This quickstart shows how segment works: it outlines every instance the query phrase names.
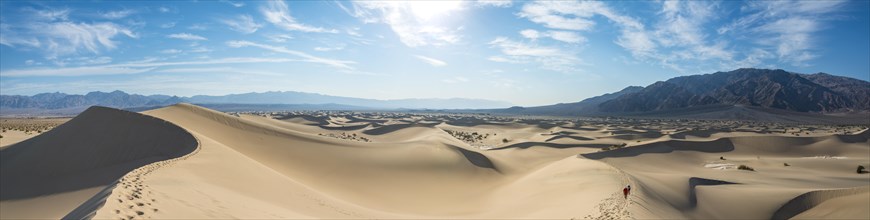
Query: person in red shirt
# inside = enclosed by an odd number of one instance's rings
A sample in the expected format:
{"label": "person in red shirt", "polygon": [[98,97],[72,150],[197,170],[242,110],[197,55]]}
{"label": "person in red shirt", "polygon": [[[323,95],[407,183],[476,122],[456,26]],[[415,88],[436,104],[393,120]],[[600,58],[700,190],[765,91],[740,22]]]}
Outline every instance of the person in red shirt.
{"label": "person in red shirt", "polygon": [[627,199],[627,197],[630,193],[631,188],[630,185],[628,185],[624,188],[623,189],[624,198]]}

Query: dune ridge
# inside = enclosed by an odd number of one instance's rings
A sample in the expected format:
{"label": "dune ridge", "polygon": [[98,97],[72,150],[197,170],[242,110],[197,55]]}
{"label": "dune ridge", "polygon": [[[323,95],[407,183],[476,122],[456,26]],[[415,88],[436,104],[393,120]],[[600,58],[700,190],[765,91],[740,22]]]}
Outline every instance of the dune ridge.
{"label": "dune ridge", "polygon": [[[153,162],[182,156],[193,151],[197,145],[195,138],[183,129],[161,119],[130,112],[103,107],[91,107],[83,113],[64,124],[43,134],[0,150],[1,171],[0,186],[0,212],[3,218],[60,218],[90,198],[102,191],[130,171]],[[36,212],[30,211],[41,206],[52,206],[52,209]]]}
{"label": "dune ridge", "polygon": [[[846,200],[843,198],[852,197],[870,197],[870,186],[864,186],[862,187],[857,187],[841,189],[819,190],[808,192],[800,195],[789,201],[777,210],[771,218],[777,220],[794,218],[801,219],[838,218],[870,218],[870,212],[866,209],[870,203],[857,199]],[[832,200],[836,205],[825,207],[819,206]],[[863,212],[851,213],[857,210],[863,210]],[[833,201],[838,199],[843,201]],[[846,213],[837,213],[839,212],[848,212]]]}

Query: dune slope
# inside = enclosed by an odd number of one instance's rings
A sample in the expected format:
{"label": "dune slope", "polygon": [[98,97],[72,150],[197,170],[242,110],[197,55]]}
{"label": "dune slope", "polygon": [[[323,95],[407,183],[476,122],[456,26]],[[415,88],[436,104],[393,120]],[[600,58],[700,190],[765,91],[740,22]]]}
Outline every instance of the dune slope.
{"label": "dune slope", "polygon": [[1,218],[60,218],[111,184],[130,171],[146,164],[181,156],[192,152],[197,146],[196,140],[186,131],[166,121],[136,113],[102,107],[91,107],[77,117],[58,127],[35,137],[0,150],[0,213]]}

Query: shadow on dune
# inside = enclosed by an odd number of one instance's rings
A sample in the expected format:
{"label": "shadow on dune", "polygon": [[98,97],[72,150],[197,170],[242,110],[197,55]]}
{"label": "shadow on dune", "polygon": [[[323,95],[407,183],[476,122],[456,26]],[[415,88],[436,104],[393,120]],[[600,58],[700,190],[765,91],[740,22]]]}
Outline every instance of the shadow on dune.
{"label": "shadow on dune", "polygon": [[359,122],[372,123],[384,123],[390,120],[380,119],[369,119],[361,118],[353,116],[348,116],[347,118],[349,119],[348,123],[355,123]]}
{"label": "shadow on dune", "polygon": [[697,137],[708,138],[712,136],[712,134],[723,132],[722,130],[693,130],[691,131],[685,131],[673,134],[670,135],[671,138],[678,139],[686,139],[688,135],[689,136],[693,136]]}
{"label": "shadow on dune", "polygon": [[321,116],[317,117],[308,115],[286,115],[278,117],[274,118],[280,120],[286,120],[296,118],[301,118],[305,120],[314,122],[317,124],[310,124],[313,125],[329,125],[328,118],[328,116]]}
{"label": "shadow on dune", "polygon": [[501,125],[503,124],[490,122],[485,120],[473,117],[461,117],[463,118],[453,119],[455,118],[446,119],[444,123],[449,124],[447,125],[460,126],[471,127],[481,125]]}
{"label": "shadow on dune", "polygon": [[468,150],[457,146],[449,145],[450,147],[455,149],[462,153],[465,158],[471,163],[476,166],[483,168],[487,168],[499,171],[489,158],[482,154],[478,152]]}
{"label": "shadow on dune", "polygon": [[337,127],[331,126],[317,125],[321,128],[327,130],[336,130],[345,131],[356,130],[365,128],[369,126],[369,124],[360,124],[362,125],[345,126]]}
{"label": "shadow on dune", "polygon": [[870,192],[870,186],[865,186],[861,187],[849,188],[844,189],[822,190],[808,192],[798,196],[787,202],[776,211],[771,218],[775,220],[784,219],[789,219],[806,211],[828,200],[844,196],[855,195]]}
{"label": "shadow on dune", "polygon": [[413,124],[401,124],[385,125],[369,130],[363,131],[362,133],[369,135],[380,135],[394,132],[403,129],[413,127],[430,127],[430,128],[435,126],[439,124],[436,124],[415,123]]}
{"label": "shadow on dune", "polygon": [[669,153],[675,151],[696,151],[708,153],[730,152],[735,149],[734,145],[730,139],[727,138],[717,139],[717,140],[701,142],[672,140],[670,141],[659,142],[636,146],[617,149],[613,150],[583,154],[582,156],[589,159],[600,159],[614,157],[631,157],[649,153]]}
{"label": "shadow on dune", "polygon": [[[43,207],[50,213],[69,213],[66,217],[75,216],[82,218],[91,218],[95,210],[102,206],[119,178],[135,169],[151,163],[180,157],[195,151],[198,146],[197,140],[185,130],[169,122],[146,115],[98,106],[93,106],[66,123],[40,135],[0,150],[0,201],[12,201],[24,199],[42,199],[40,197],[98,187],[105,187],[96,194],[77,194],[73,196],[66,196],[60,201],[53,201],[51,206]],[[15,218],[43,218],[48,217],[30,213]]]}
{"label": "shadow on dune", "polygon": [[555,136],[550,138],[544,141],[547,142],[548,142],[564,138],[567,138],[576,140],[581,141],[586,141],[593,140],[595,139],[579,136],[561,135],[557,135]]}
{"label": "shadow on dune", "polygon": [[0,150],[0,177],[0,201],[22,199],[108,185],[135,168],[154,162],[182,156],[194,151],[198,144],[193,136],[183,129],[163,120],[141,114],[108,108],[95,106],[90,108],[68,122],[43,134]]}
{"label": "shadow on dune", "polygon": [[601,129],[593,128],[587,128],[580,126],[569,127],[559,126],[562,128],[575,130],[586,131],[598,131]]}
{"label": "shadow on dune", "polygon": [[696,186],[714,186],[718,185],[737,184],[737,183],[730,182],[718,180],[709,179],[694,177],[692,177],[688,180],[689,184],[689,208],[696,208],[697,204]]}
{"label": "shadow on dune", "polygon": [[837,139],[845,143],[859,143],[868,142],[868,139],[870,139],[870,129],[868,129],[860,133],[851,135],[835,135]]}
{"label": "shadow on dune", "polygon": [[561,149],[566,148],[584,147],[585,148],[599,148],[597,149],[604,148],[611,145],[605,144],[561,144],[557,143],[537,142],[522,142],[506,146],[490,149],[491,150],[500,150],[512,148],[516,148],[525,149],[536,146],[548,147]]}

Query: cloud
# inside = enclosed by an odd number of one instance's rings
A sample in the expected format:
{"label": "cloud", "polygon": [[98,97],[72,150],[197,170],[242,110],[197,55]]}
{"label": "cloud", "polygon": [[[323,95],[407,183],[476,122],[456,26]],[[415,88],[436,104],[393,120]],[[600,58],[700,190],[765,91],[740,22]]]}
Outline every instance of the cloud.
{"label": "cloud", "polygon": [[166,13],[171,12],[171,9],[167,7],[163,6],[159,7],[158,6],[158,11],[162,13]]}
{"label": "cloud", "polygon": [[214,51],[206,47],[196,47],[188,51],[194,53],[206,53]]}
{"label": "cloud", "polygon": [[[694,1],[683,2],[677,1],[661,1],[661,9],[653,19],[647,19],[653,24],[651,30],[639,20],[629,16],[623,15],[607,6],[604,2],[572,1],[559,1],[555,2],[535,2],[524,5],[518,16],[552,29],[560,29],[542,32],[532,30],[521,32],[524,37],[531,39],[547,37],[569,43],[583,43],[587,40],[576,32],[591,31],[596,25],[594,17],[599,16],[607,19],[618,28],[619,34],[613,42],[630,53],[637,59],[658,64],[679,71],[685,71],[682,65],[694,65],[701,63],[708,65],[720,64],[725,65],[734,63],[735,52],[731,48],[727,41],[722,39],[712,40],[704,31],[707,24],[717,16],[718,3]],[[721,62],[708,62],[715,59]],[[696,63],[688,64],[689,60]]]}
{"label": "cloud", "polygon": [[535,40],[542,37],[542,34],[538,31],[530,29],[526,29],[521,31],[520,32],[520,33],[523,37]]}
{"label": "cloud", "polygon": [[101,17],[108,19],[119,19],[124,18],[137,12],[133,11],[135,10],[124,9],[126,10],[111,11],[103,13],[100,14]]}
{"label": "cloud", "polygon": [[269,39],[269,41],[275,42],[278,43],[282,43],[292,39],[295,39],[291,36],[286,34],[280,34],[276,35],[266,35],[265,37]]}
{"label": "cloud", "polygon": [[586,40],[585,38],[574,32],[564,31],[551,31],[541,32],[534,30],[530,29],[526,29],[519,32],[524,37],[529,39],[536,40],[540,38],[548,37],[553,39],[559,41],[576,44],[585,42]]}
{"label": "cloud", "polygon": [[68,20],[69,15],[72,10],[70,9],[48,9],[40,10],[28,7],[21,9],[26,14],[30,15],[33,20],[44,21],[63,21]]}
{"label": "cloud", "polygon": [[237,48],[244,47],[255,47],[267,50],[278,53],[282,53],[291,55],[303,58],[302,61],[314,63],[318,63],[327,65],[332,66],[338,68],[349,70],[355,69],[349,65],[356,63],[352,61],[336,60],[331,59],[318,57],[302,52],[288,49],[284,47],[261,44],[248,41],[228,41],[226,44],[231,47]]}
{"label": "cloud", "polygon": [[136,62],[130,62],[118,64],[88,66],[72,67],[50,68],[15,69],[0,71],[0,76],[7,77],[53,76],[76,76],[99,75],[109,75],[132,74],[145,73],[159,68],[175,66],[204,65],[229,64],[250,63],[272,63],[295,62],[311,62],[307,60],[276,58],[238,57],[204,60],[167,62],[156,62],[152,59]]}
{"label": "cloud", "polygon": [[583,37],[579,35],[574,32],[562,31],[548,31],[548,36],[553,39],[556,40],[569,43],[582,43],[586,41],[587,40]]}
{"label": "cloud", "polygon": [[182,50],[174,49],[168,49],[160,51],[160,53],[169,54],[176,54],[184,52]]}
{"label": "cloud", "polygon": [[490,6],[504,8],[511,7],[512,5],[512,1],[510,0],[478,0],[474,3],[479,6],[484,6],[482,7]]}
{"label": "cloud", "polygon": [[457,76],[455,77],[449,78],[441,80],[442,82],[451,84],[458,83],[462,83],[470,81],[470,80],[464,77]]}
{"label": "cloud", "polygon": [[550,47],[527,43],[511,40],[505,37],[498,37],[489,43],[492,47],[499,49],[502,55],[493,56],[488,59],[491,61],[509,63],[537,63],[541,68],[566,73],[578,71],[577,65],[583,65],[582,60],[573,53],[563,50],[559,47]]}
{"label": "cloud", "polygon": [[458,43],[462,37],[457,32],[462,28],[455,28],[441,22],[438,18],[445,16],[449,16],[457,11],[463,10],[464,1],[409,1],[405,2],[395,1],[354,1],[352,9],[349,9],[340,4],[338,5],[350,15],[359,19],[365,23],[383,23],[389,25],[391,29],[399,38],[402,43],[410,47],[415,47],[432,45],[438,46]]}
{"label": "cloud", "polygon": [[253,18],[249,15],[240,15],[235,19],[222,19],[219,21],[229,26],[232,30],[247,34],[253,33],[263,26],[255,22],[254,22]]}
{"label": "cloud", "polygon": [[65,21],[68,12],[46,11],[32,12],[38,17],[45,20],[33,20],[29,22],[20,24],[12,24],[6,23],[0,24],[0,44],[11,47],[32,48],[43,51],[47,59],[55,59],[60,56],[88,53],[98,54],[103,51],[115,49],[119,43],[114,40],[119,34],[132,38],[139,37],[130,30],[120,25],[109,22],[89,23],[81,23]]}
{"label": "cloud", "polygon": [[166,36],[166,37],[171,38],[185,40],[197,41],[202,40],[207,40],[207,38],[201,36],[188,33],[178,33],[174,34],[171,34]]}
{"label": "cloud", "polygon": [[533,22],[541,24],[548,28],[579,31],[591,29],[596,23],[590,19],[595,13],[604,4],[600,2],[586,2],[564,1],[541,1],[524,5],[518,15],[523,18],[526,18]]}
{"label": "cloud", "polygon": [[202,24],[194,24],[190,26],[189,25],[188,29],[193,30],[197,30],[201,31],[206,30],[209,28],[206,25]]}
{"label": "cloud", "polygon": [[741,12],[748,14],[717,29],[718,34],[728,34],[734,36],[741,36],[750,35],[757,36],[754,42],[767,48],[762,48],[776,53],[778,61],[788,63],[794,66],[806,66],[808,61],[819,56],[813,51],[817,48],[816,33],[828,27],[826,22],[831,20],[831,16],[845,7],[846,1],[834,0],[830,1],[771,1],[749,2],[741,8]]}
{"label": "cloud", "polygon": [[165,28],[163,29],[175,27],[176,26],[176,22],[170,22],[160,25],[160,28]]}
{"label": "cloud", "polygon": [[447,65],[447,63],[441,60],[435,59],[433,58],[420,55],[415,55],[413,56],[417,58],[424,62],[436,67],[445,66]]}
{"label": "cloud", "polygon": [[315,47],[314,50],[317,51],[325,52],[332,51],[343,50],[344,48],[344,46],[337,46],[335,47]]}
{"label": "cloud", "polygon": [[338,33],[338,31],[334,29],[328,29],[320,27],[314,27],[298,23],[295,18],[291,16],[288,6],[282,1],[269,1],[266,5],[260,8],[260,10],[266,21],[271,23],[276,26],[285,30],[292,31],[310,32],[319,33]]}
{"label": "cloud", "polygon": [[234,2],[227,0],[220,0],[220,2],[223,2],[231,5],[232,6],[237,8],[245,6],[246,5],[242,2]]}

